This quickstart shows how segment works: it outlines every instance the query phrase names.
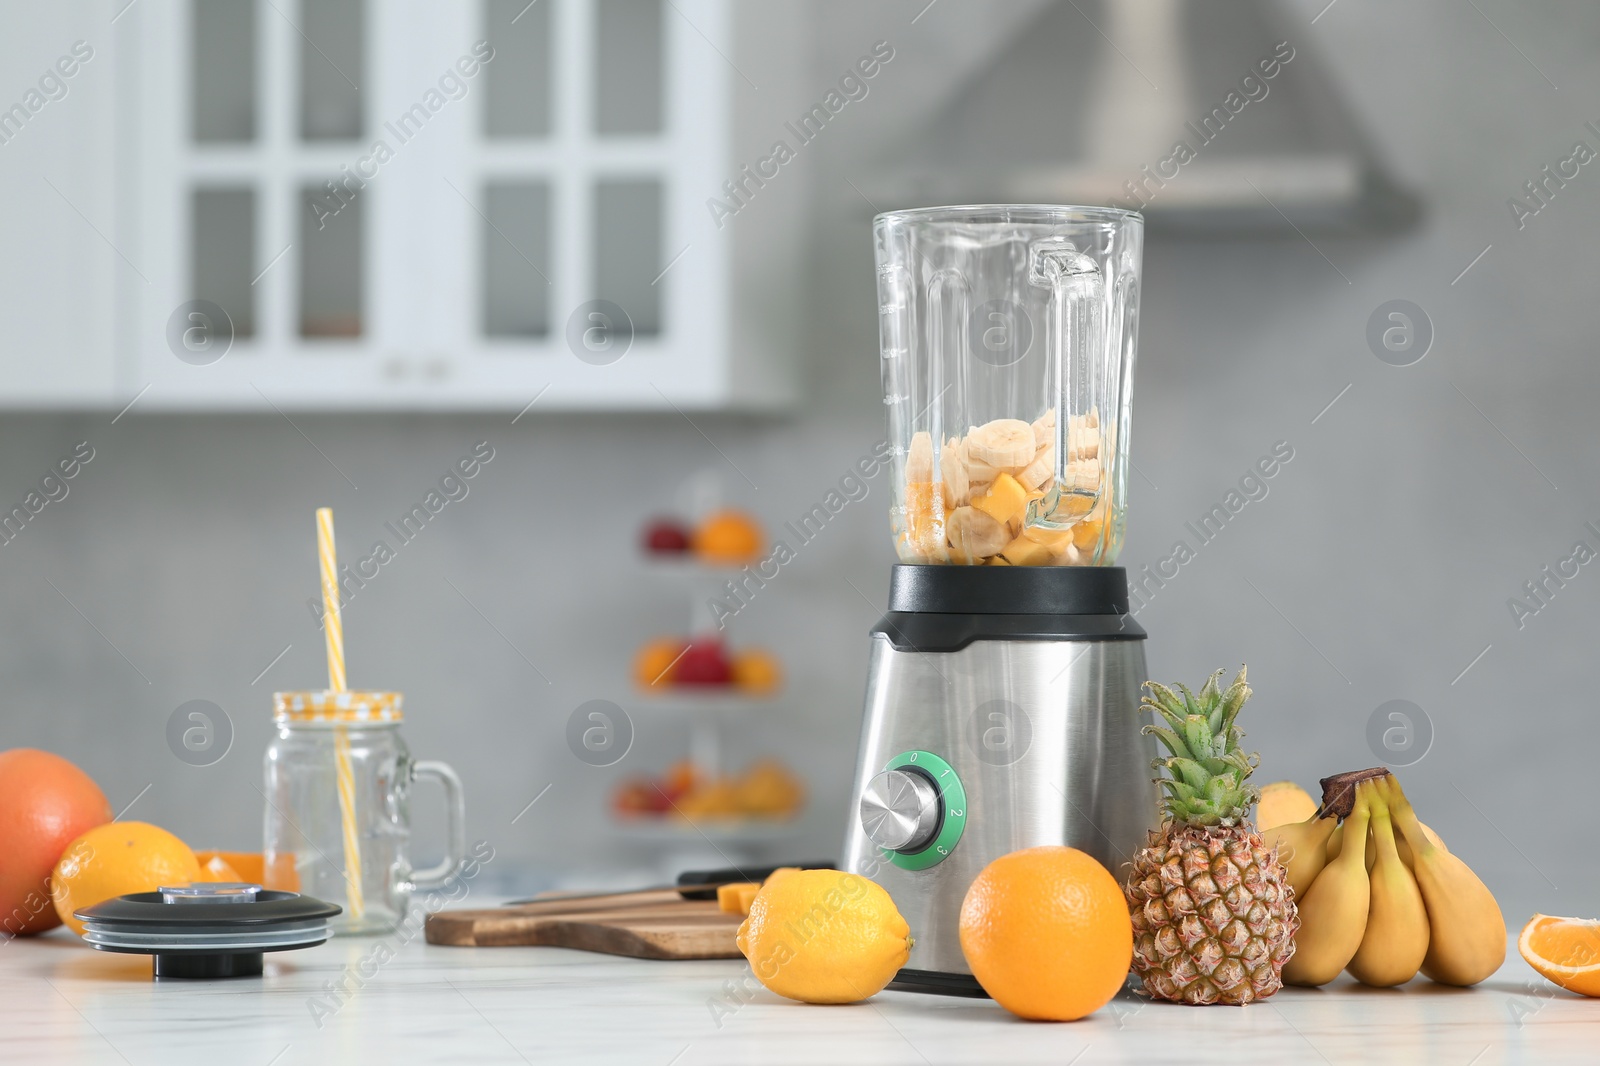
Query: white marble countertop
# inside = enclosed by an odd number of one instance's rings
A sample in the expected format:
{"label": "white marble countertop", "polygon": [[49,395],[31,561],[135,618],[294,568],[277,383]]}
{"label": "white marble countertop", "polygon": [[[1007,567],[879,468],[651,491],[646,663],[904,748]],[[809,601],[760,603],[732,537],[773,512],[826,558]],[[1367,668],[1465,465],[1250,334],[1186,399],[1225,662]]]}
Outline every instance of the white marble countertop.
{"label": "white marble countertop", "polygon": [[[0,944],[0,1062],[137,1066],[402,1063],[620,1063],[667,1066],[713,1063],[895,1064],[976,1063],[1389,1063],[1488,1066],[1503,1063],[1593,1063],[1600,1060],[1600,1003],[1563,993],[1536,976],[1512,950],[1503,971],[1475,990],[1446,989],[1420,979],[1400,990],[1368,991],[1344,978],[1323,991],[1289,990],[1250,1008],[1191,1008],[1147,1003],[1126,992],[1090,1018],[1070,1025],[1019,1022],[989,1001],[886,992],[863,1005],[819,1008],[789,1003],[761,989],[743,991],[749,972],[742,962],[650,962],[545,948],[447,948],[386,938],[341,939],[304,951],[269,955],[264,977],[210,982],[152,981],[149,958],[96,952],[62,929],[42,937]],[[328,991],[348,967],[351,992],[341,1001]]]}

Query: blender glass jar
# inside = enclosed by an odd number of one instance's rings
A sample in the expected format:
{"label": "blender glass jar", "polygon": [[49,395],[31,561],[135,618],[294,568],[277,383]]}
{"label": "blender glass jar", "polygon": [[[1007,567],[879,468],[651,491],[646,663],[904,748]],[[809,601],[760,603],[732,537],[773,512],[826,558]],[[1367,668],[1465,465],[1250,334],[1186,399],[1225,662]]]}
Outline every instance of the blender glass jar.
{"label": "blender glass jar", "polygon": [[929,208],[880,214],[874,222],[883,381],[895,462],[892,524],[898,555],[904,564],[1111,565],[1121,549],[1126,503],[1132,374],[1136,351],[1143,220],[1138,213],[1108,208],[1040,205],[992,205]]}

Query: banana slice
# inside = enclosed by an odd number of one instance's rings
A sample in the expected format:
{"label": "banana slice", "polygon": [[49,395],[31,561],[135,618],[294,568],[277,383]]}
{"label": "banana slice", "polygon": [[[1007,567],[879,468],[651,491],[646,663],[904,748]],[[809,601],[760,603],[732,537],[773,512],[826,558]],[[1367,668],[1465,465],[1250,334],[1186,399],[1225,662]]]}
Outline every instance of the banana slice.
{"label": "banana slice", "polygon": [[1010,535],[1005,525],[984,512],[970,506],[961,506],[952,511],[946,520],[946,533],[954,555],[973,562],[1001,552],[1010,541]]}
{"label": "banana slice", "polygon": [[[1089,414],[1072,416],[1070,422],[1070,430],[1076,444],[1071,459],[1096,458],[1100,449],[1100,438],[1098,414],[1092,409]],[[1054,443],[1057,420],[1056,414],[1053,408],[1032,423],[1036,451]]]}
{"label": "banana slice", "polygon": [[1033,427],[1029,423],[1016,419],[996,419],[971,431],[967,439],[968,452],[972,459],[1000,469],[1017,470],[1033,461],[1036,449]]}
{"label": "banana slice", "polygon": [[905,463],[905,477],[908,482],[927,482],[932,480],[932,444],[930,435],[926,430],[913,433]]}
{"label": "banana slice", "polygon": [[1055,428],[1057,420],[1056,411],[1052,408],[1032,423],[1034,433],[1035,449],[1040,449],[1053,442],[1055,437]]}
{"label": "banana slice", "polygon": [[1038,451],[1034,459],[1016,475],[1017,480],[1030,492],[1038,491],[1045,483],[1054,477],[1055,449],[1053,444],[1047,444]]}
{"label": "banana slice", "polygon": [[1100,465],[1097,457],[1070,462],[1068,466],[1066,483],[1068,487],[1080,491],[1095,491],[1100,485]]}
{"label": "banana slice", "polygon": [[944,489],[944,502],[947,509],[967,504],[970,498],[970,482],[967,470],[964,438],[951,438],[944,443],[941,449],[940,466]]}
{"label": "banana slice", "polygon": [[979,496],[988,491],[997,476],[1003,471],[987,463],[972,458],[968,447],[965,468],[969,486],[969,495],[974,497]]}

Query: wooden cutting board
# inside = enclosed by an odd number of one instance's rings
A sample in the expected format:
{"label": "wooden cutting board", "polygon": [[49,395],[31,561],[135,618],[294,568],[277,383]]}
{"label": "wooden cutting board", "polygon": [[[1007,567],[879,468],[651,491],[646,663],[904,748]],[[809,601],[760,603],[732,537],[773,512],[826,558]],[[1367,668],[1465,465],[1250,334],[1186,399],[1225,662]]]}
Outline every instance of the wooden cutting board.
{"label": "wooden cutting board", "polygon": [[427,943],[454,946],[552,946],[649,959],[717,959],[742,957],[734,939],[743,916],[722,912],[714,900],[685,900],[676,890],[665,889],[573,900],[551,899],[492,909],[443,911],[429,915],[424,926]]}

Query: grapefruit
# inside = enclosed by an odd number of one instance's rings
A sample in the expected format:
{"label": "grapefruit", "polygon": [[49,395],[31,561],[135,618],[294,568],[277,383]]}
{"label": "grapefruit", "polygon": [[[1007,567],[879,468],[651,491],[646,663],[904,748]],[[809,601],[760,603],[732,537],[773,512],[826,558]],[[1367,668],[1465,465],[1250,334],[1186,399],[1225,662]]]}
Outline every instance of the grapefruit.
{"label": "grapefruit", "polygon": [[88,775],[64,758],[48,752],[21,748],[0,752],[0,862],[0,933],[8,936],[35,935],[62,923],[51,903],[49,875],[70,842],[91,828],[111,821],[113,813],[103,792]]}

